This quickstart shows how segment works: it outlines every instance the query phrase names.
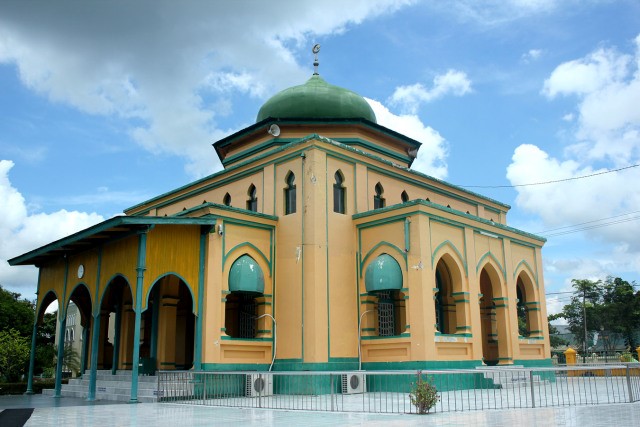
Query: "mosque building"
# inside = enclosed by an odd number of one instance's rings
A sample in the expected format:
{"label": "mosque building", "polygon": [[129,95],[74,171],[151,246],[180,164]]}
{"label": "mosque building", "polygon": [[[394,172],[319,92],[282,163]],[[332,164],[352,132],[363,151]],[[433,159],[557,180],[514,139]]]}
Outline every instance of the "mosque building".
{"label": "mosque building", "polygon": [[[549,365],[550,355],[541,251],[544,238],[507,226],[508,205],[410,169],[421,143],[377,123],[373,110],[361,95],[326,82],[317,72],[317,55],[314,73],[306,83],[280,91],[261,107],[255,123],[212,144],[225,169],[129,208],[123,214],[9,260],[11,265],[34,265],[39,268],[35,332],[49,303],[59,301],[59,331],[64,331],[69,303],[78,307],[78,323],[86,330],[82,342],[82,367],[90,372],[94,390],[96,370],[132,370],[132,401],[138,373],[159,370],[356,370],[470,368],[483,365]],[[58,340],[58,355],[62,355],[62,340]]]}

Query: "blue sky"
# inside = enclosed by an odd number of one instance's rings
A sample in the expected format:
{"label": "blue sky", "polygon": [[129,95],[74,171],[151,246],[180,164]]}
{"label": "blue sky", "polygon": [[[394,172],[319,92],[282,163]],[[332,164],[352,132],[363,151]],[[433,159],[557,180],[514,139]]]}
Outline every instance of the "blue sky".
{"label": "blue sky", "polygon": [[[259,108],[269,97],[285,87],[303,83],[312,73],[311,45],[321,43],[320,74],[330,83],[354,90],[370,101],[381,124],[424,142],[413,168],[512,205],[508,225],[550,237],[543,250],[547,293],[567,291],[573,278],[605,278],[608,274],[638,281],[640,260],[640,158],[640,3],[631,0],[343,1],[204,2],[206,1],[4,1],[0,3],[0,285],[33,298],[38,274],[33,267],[9,267],[6,260],[122,212],[126,208],[221,169],[211,143],[254,122]],[[548,296],[549,311],[557,311],[567,296]],[[508,186],[578,178],[552,185]],[[570,233],[554,236],[552,229],[588,223],[559,230]]]}

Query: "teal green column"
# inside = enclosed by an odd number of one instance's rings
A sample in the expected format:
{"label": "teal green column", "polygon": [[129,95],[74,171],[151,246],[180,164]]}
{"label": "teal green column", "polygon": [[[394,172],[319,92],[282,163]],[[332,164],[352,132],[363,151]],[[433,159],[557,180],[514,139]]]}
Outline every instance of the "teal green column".
{"label": "teal green column", "polygon": [[97,372],[98,352],[100,329],[100,305],[101,301],[99,297],[99,288],[101,269],[102,248],[99,248],[95,294],[93,301],[96,307],[92,307],[93,317],[91,339],[91,361],[89,386],[87,401],[94,401],[96,393]]}
{"label": "teal green column", "polygon": [[66,313],[60,310],[59,306],[59,314],[62,318],[62,321],[59,321],[59,333],[57,351],[57,359],[55,380],[55,384],[54,397],[58,398],[61,397],[62,375],[62,369],[64,349],[64,338],[66,326]]}
{"label": "teal green column", "polygon": [[32,333],[31,347],[30,354],[29,369],[27,387],[25,394],[29,395],[34,394],[33,389],[33,378],[35,363],[35,357],[36,345],[37,333],[38,311],[38,299],[41,280],[41,269],[38,269],[38,275],[37,290],[36,295],[37,295],[34,313],[34,321]]}
{"label": "teal green column", "polygon": [[152,323],[152,327],[150,347],[150,357],[157,361],[157,345],[158,337],[160,297],[160,291],[159,284],[156,284],[155,288],[153,292]]}
{"label": "teal green column", "polygon": [[68,275],[69,261],[65,254],[65,272],[62,299],[58,301],[59,306],[58,310],[59,330],[58,337],[57,360],[55,382],[54,397],[58,398],[61,397],[62,375],[62,369],[64,349],[64,337],[66,326],[66,294]]}
{"label": "teal green column", "polygon": [[202,369],[202,342],[203,320],[204,315],[203,311],[205,295],[204,294],[204,283],[205,273],[207,241],[207,237],[213,226],[204,226],[201,228],[200,243],[198,287],[198,295],[197,308],[196,327],[194,343],[194,370],[198,371]]}
{"label": "teal green column", "polygon": [[140,337],[141,319],[144,272],[146,268],[146,251],[147,235],[148,229],[139,234],[139,241],[137,267],[135,313],[134,340],[133,346],[132,369],[132,373],[131,394],[129,403],[138,403],[137,395],[138,389],[138,373],[139,369]]}
{"label": "teal green column", "polygon": [[112,362],[112,375],[115,375],[116,373],[119,362],[119,353],[121,337],[121,325],[122,305],[116,305],[115,310],[114,340],[114,344]]}
{"label": "teal green column", "polygon": [[33,379],[35,360],[36,343],[37,331],[37,314],[36,314],[33,325],[31,345],[30,356],[29,369],[27,387],[25,394],[30,395],[34,394],[33,389]]}
{"label": "teal green column", "polygon": [[82,344],[81,367],[81,378],[84,378],[84,373],[85,373],[88,354],[89,327],[83,327],[82,335],[82,339],[83,343]]}
{"label": "teal green column", "polygon": [[99,343],[100,325],[100,313],[99,313],[93,315],[92,329],[91,338],[91,361],[88,396],[86,400],[91,401],[95,400],[97,376],[98,350]]}

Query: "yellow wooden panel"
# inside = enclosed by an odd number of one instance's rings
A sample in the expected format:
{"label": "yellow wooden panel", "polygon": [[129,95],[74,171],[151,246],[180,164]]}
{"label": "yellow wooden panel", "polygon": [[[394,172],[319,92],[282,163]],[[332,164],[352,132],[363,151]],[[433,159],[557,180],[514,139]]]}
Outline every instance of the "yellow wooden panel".
{"label": "yellow wooden panel", "polygon": [[144,280],[143,297],[145,298],[142,303],[143,310],[147,305],[146,297],[153,283],[160,278],[168,274],[175,274],[184,280],[192,292],[194,302],[198,297],[198,280],[200,245],[200,227],[183,225],[166,225],[157,226],[148,233],[146,259],[146,268]]}
{"label": "yellow wooden panel", "polygon": [[112,280],[115,275],[122,275],[127,281],[131,287],[132,295],[135,301],[136,270],[139,243],[138,242],[139,237],[136,235],[108,243],[103,246],[100,283],[99,292],[99,299],[103,295],[107,285]]}

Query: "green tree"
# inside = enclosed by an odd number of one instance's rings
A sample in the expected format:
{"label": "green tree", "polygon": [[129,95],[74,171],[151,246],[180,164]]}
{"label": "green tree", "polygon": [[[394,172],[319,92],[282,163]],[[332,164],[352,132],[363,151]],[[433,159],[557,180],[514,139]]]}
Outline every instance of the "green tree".
{"label": "green tree", "polygon": [[[564,306],[563,310],[558,317],[562,317],[567,321],[570,331],[579,347],[578,350],[583,351],[585,347],[588,348],[593,345],[594,332],[599,330],[600,320],[600,310],[598,307],[601,295],[601,281],[581,280],[574,279],[572,282],[574,292],[570,303]],[[585,334],[585,316],[586,318],[586,337]]]}
{"label": "green tree", "polygon": [[600,329],[608,331],[622,336],[625,345],[631,349],[635,349],[639,344],[636,338],[635,333],[639,326],[638,319],[640,315],[640,292],[634,292],[634,283],[630,283],[620,278],[608,277],[603,285],[602,300],[602,307],[600,315],[601,323]]}
{"label": "green tree", "polygon": [[77,351],[73,348],[72,344],[68,343],[64,345],[63,362],[63,370],[67,372],[71,372],[75,374],[79,373],[80,369],[80,357]]}
{"label": "green tree", "polygon": [[594,335],[597,331],[603,339],[605,346],[615,343],[618,337],[622,337],[626,346],[632,349],[638,346],[637,332],[639,328],[638,319],[640,315],[640,292],[634,292],[635,283],[630,283],[620,278],[608,277],[604,282],[587,280],[572,280],[574,292],[570,303],[564,306],[563,311],[557,316],[564,318],[567,322],[570,330],[579,346],[579,350],[583,350],[585,339],[585,316],[586,318],[586,345],[587,349],[594,344]]}
{"label": "green tree", "polygon": [[567,341],[560,337],[557,328],[550,323],[557,319],[562,317],[562,313],[557,314],[549,315],[548,318],[548,323],[550,343],[551,349],[555,348],[565,346],[569,344]]}
{"label": "green tree", "polygon": [[31,338],[34,316],[34,303],[26,299],[22,299],[20,294],[5,290],[0,284],[0,331],[5,331],[11,329],[17,330],[21,336]]}
{"label": "green tree", "polygon": [[55,345],[55,334],[56,330],[57,312],[45,313],[42,321],[38,328],[38,333],[36,339],[35,370],[34,372],[36,375],[48,370],[50,371],[55,365],[56,348]]}
{"label": "green tree", "polygon": [[20,376],[25,373],[25,366],[29,359],[30,347],[27,338],[22,336],[17,329],[12,329],[0,331],[0,376],[9,382],[14,382],[20,379]]}

